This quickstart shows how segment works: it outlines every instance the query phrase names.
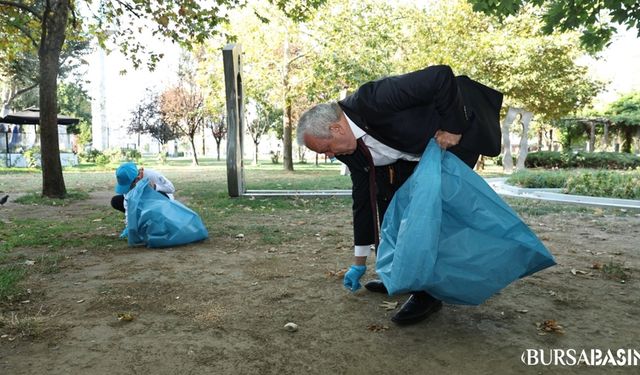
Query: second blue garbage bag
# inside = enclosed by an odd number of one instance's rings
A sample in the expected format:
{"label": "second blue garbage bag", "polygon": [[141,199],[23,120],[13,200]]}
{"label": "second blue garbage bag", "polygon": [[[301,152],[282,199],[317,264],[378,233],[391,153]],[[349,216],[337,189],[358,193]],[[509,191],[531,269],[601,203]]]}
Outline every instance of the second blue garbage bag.
{"label": "second blue garbage bag", "polygon": [[198,214],[176,200],[171,200],[150,187],[148,179],[142,179],[127,195],[127,216],[128,242],[129,246],[144,245],[151,248],[171,247],[199,241],[208,238],[208,232]]}
{"label": "second blue garbage bag", "polygon": [[376,266],[376,271],[390,294],[424,290],[446,303],[478,305],[516,279],[532,274],[555,264],[553,257],[537,237],[509,206],[503,201],[483,179],[453,154],[443,151],[432,139],[413,174],[396,193],[386,212],[383,222]]}

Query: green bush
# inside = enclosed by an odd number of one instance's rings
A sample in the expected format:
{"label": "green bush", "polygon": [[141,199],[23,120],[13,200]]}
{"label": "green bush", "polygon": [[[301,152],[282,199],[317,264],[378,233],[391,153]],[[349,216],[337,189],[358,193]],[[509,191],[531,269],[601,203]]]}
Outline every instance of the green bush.
{"label": "green bush", "polygon": [[570,172],[558,170],[552,171],[543,170],[539,171],[532,171],[526,170],[524,171],[519,171],[513,174],[508,178],[507,183],[516,186],[527,188],[564,188],[567,179],[570,175]]}
{"label": "green bush", "polygon": [[582,152],[578,152],[569,159],[569,166],[572,167],[584,168],[603,169],[632,169],[640,167],[640,157],[627,153],[603,152],[594,153]]}
{"label": "green bush", "polygon": [[566,182],[566,192],[570,194],[628,199],[640,199],[640,170],[626,172],[614,171],[597,171],[578,174],[569,177]]}
{"label": "green bush", "polygon": [[640,157],[627,153],[605,152],[587,152],[565,153],[550,151],[541,151],[539,152],[529,153],[525,161],[525,166],[529,168],[545,168],[549,169],[556,168],[581,168],[604,169],[632,169],[640,167]]}
{"label": "green bush", "polygon": [[119,148],[112,148],[104,151],[104,155],[108,158],[109,162],[113,164],[118,164],[125,158],[125,154],[123,150]]}
{"label": "green bush", "polygon": [[39,146],[36,146],[29,149],[24,152],[24,158],[25,158],[27,162],[27,166],[30,168],[39,168],[41,165],[41,150]]}
{"label": "green bush", "polygon": [[135,161],[136,163],[140,163],[139,162],[142,157],[141,153],[136,149],[126,149],[122,151],[124,151],[124,155],[126,159],[127,160],[131,161]]}
{"label": "green bush", "polygon": [[87,152],[79,152],[78,156],[81,162],[86,163],[96,163],[96,158],[104,154],[100,151],[95,149],[92,149]]}
{"label": "green bush", "polygon": [[542,151],[538,152],[528,153],[525,162],[525,167],[530,168],[545,168],[549,169],[554,168],[567,168],[567,162],[569,154],[564,154],[560,152],[550,151]]}
{"label": "green bush", "polygon": [[[491,160],[495,165],[499,166],[503,166],[503,155],[501,154],[495,157],[487,158],[487,160]],[[512,155],[512,165],[515,166],[517,162],[517,157]]]}
{"label": "green bush", "polygon": [[100,153],[100,154],[96,156],[95,161],[94,161],[96,165],[101,166],[105,166],[110,163],[110,157],[102,153]]}

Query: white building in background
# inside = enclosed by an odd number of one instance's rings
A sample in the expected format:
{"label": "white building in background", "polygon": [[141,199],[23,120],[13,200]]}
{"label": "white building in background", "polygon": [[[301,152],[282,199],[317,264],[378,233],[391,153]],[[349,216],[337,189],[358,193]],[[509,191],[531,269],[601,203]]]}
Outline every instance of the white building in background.
{"label": "white building in background", "polygon": [[91,69],[90,70],[92,76],[89,78],[91,81],[91,89],[92,129],[92,147],[100,151],[104,151],[110,147],[109,138],[109,124],[107,119],[108,109],[107,111],[106,84],[107,84],[105,72],[105,51],[98,46],[92,57]]}

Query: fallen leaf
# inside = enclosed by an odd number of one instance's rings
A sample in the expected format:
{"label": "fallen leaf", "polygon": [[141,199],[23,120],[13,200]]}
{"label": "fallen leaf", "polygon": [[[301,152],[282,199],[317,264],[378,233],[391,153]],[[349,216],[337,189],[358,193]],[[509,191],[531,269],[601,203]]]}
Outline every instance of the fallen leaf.
{"label": "fallen leaf", "polygon": [[527,309],[526,309],[519,309],[515,310],[516,312],[524,314],[529,312],[528,311]]}
{"label": "fallen leaf", "polygon": [[344,268],[334,271],[327,271],[326,274],[329,277],[335,277],[339,278],[343,277],[347,270],[346,268]]}
{"label": "fallen leaf", "polygon": [[242,233],[240,233],[236,235],[235,238],[238,239],[244,239],[245,237],[246,236]]}
{"label": "fallen leaf", "polygon": [[33,266],[35,263],[35,261],[30,260],[26,260],[24,264],[28,266]]}
{"label": "fallen leaf", "polygon": [[378,332],[383,331],[389,329],[389,327],[385,325],[375,324],[371,324],[366,328],[370,331],[374,332]]}
{"label": "fallen leaf", "polygon": [[119,313],[117,314],[117,318],[120,322],[121,321],[129,322],[134,320],[135,318],[133,314],[129,313]]}
{"label": "fallen leaf", "polygon": [[592,269],[596,269],[599,270],[603,268],[602,264],[598,263],[593,263],[591,267]]}
{"label": "fallen leaf", "polygon": [[537,326],[539,331],[546,333],[550,332],[553,333],[564,334],[564,330],[562,326],[558,324],[556,320],[552,319],[548,320],[546,320],[541,323],[536,323]]}
{"label": "fallen leaf", "polygon": [[86,300],[82,299],[77,301],[75,302],[77,303],[82,303]]}
{"label": "fallen leaf", "polygon": [[573,269],[572,267],[571,272],[573,275],[578,275],[578,274],[582,275],[586,275],[587,273],[587,272],[580,270],[578,270],[574,268]]}
{"label": "fallen leaf", "polygon": [[393,310],[397,308],[398,303],[397,301],[393,302],[387,301],[383,301],[379,306],[387,310]]}

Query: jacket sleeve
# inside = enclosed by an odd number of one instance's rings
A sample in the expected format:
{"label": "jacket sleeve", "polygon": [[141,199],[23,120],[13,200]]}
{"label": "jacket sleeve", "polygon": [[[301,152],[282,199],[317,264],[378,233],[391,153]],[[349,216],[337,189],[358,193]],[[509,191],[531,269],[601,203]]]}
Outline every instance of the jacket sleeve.
{"label": "jacket sleeve", "polygon": [[444,64],[436,66],[431,66],[421,70],[401,75],[388,77],[379,80],[366,83],[357,90],[357,103],[361,113],[367,117],[378,117],[420,106],[428,106],[433,105],[440,118],[441,122],[438,128],[456,134],[461,134],[468,126],[464,115],[463,102],[452,69]]}
{"label": "jacket sleeve", "polygon": [[367,172],[359,169],[351,170],[352,187],[353,211],[354,241],[354,245],[370,245],[375,243],[374,214],[371,207],[370,194],[369,177]]}

